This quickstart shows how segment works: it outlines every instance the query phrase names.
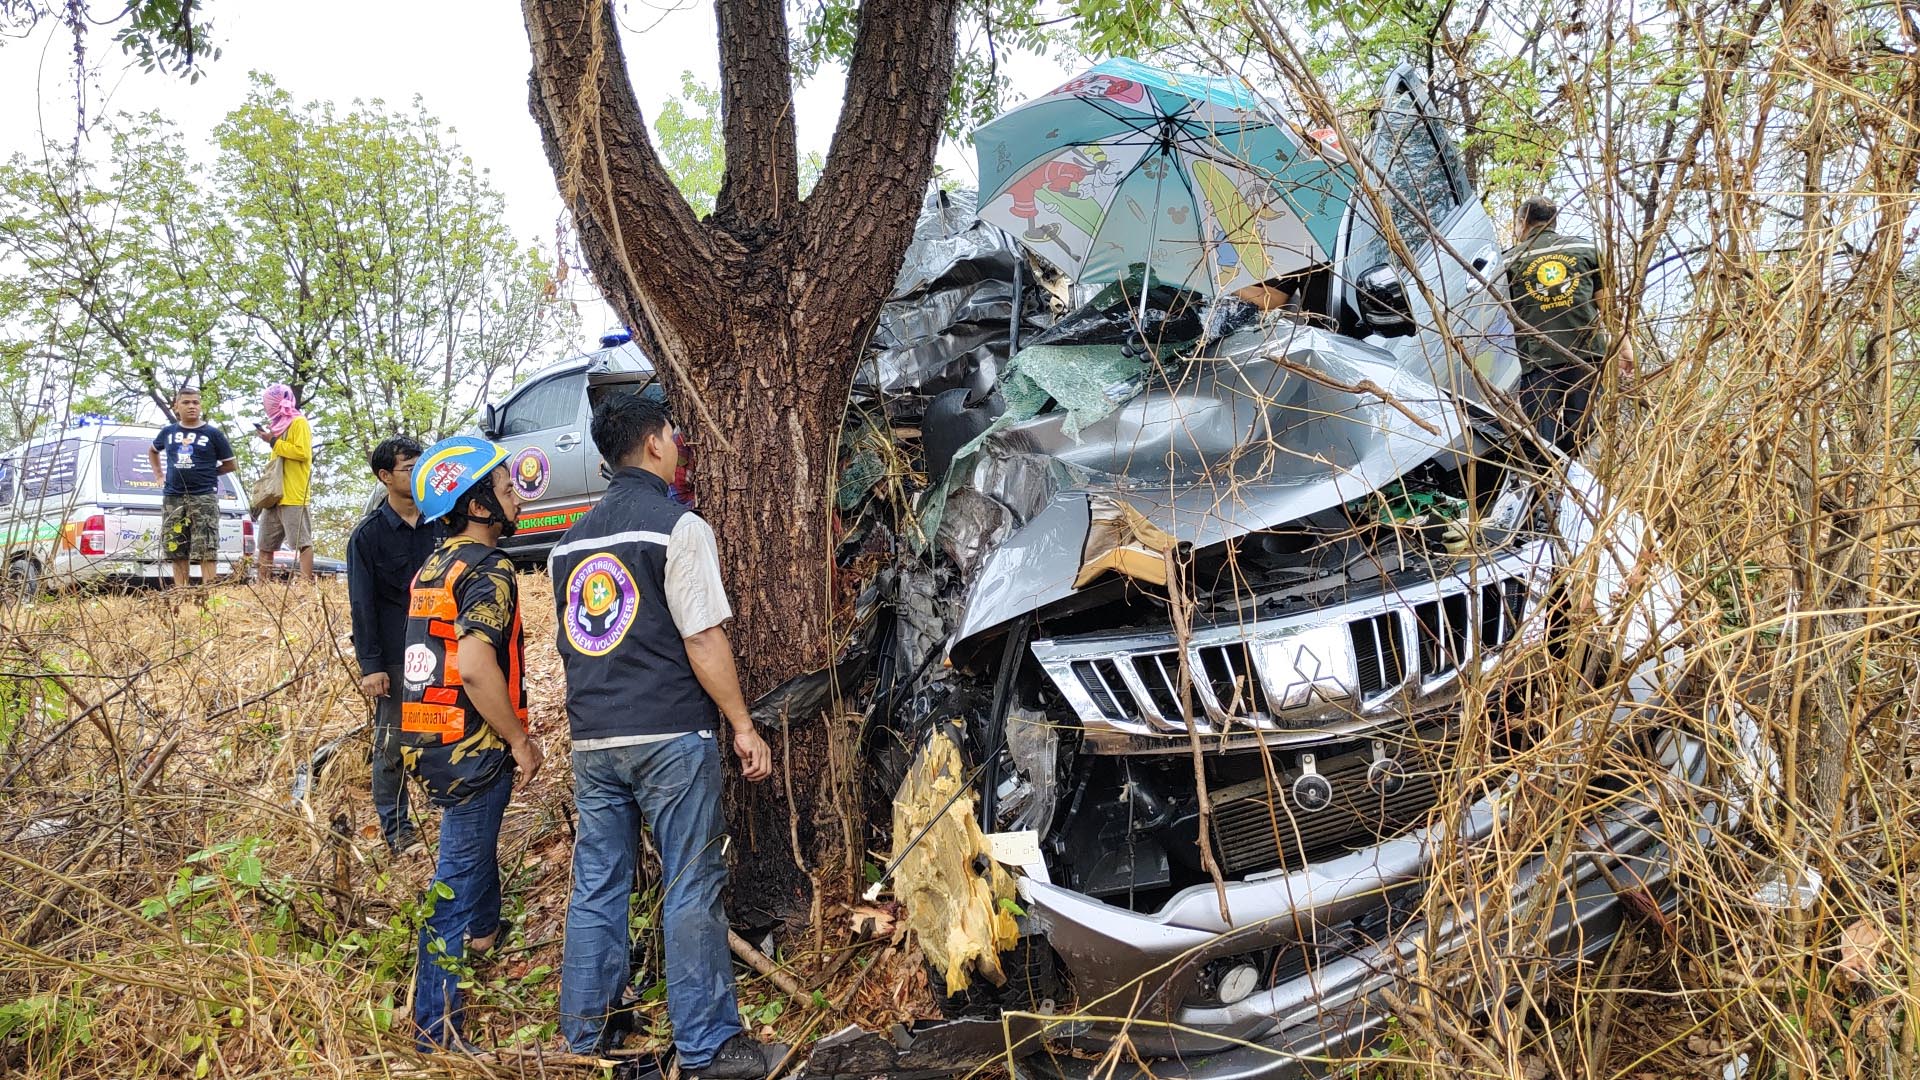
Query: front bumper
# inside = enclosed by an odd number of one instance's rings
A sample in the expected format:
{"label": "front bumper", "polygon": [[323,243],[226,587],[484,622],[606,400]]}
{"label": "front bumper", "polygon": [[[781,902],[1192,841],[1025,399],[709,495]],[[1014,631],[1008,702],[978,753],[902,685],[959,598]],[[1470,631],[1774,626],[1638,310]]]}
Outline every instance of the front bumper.
{"label": "front bumper", "polygon": [[[1461,816],[1453,838],[1439,824],[1291,873],[1227,884],[1225,897],[1232,924],[1222,919],[1219,898],[1211,885],[1186,889],[1155,914],[1137,914],[1052,885],[1022,881],[1029,913],[1072,975],[1079,1005],[1072,1018],[1052,1024],[1046,1036],[1054,1046],[1101,1052],[1122,1032],[1156,1078],[1189,1077],[1211,1080],[1281,1080],[1322,1075],[1333,1062],[1360,1054],[1389,1018],[1379,997],[1411,970],[1422,951],[1430,960],[1472,946],[1477,936],[1503,932],[1462,917],[1440,927],[1413,920],[1369,943],[1306,946],[1318,955],[1312,967],[1231,1005],[1192,1004],[1207,962],[1275,947],[1300,948],[1327,928],[1343,927],[1422,886],[1431,860],[1449,844],[1471,844],[1487,837],[1498,825],[1499,797],[1476,802]],[[1659,807],[1641,798],[1600,814],[1586,830],[1587,843],[1558,867],[1538,858],[1518,873],[1505,927],[1526,916],[1544,895],[1554,903],[1541,957],[1568,962],[1609,944],[1624,914],[1615,883],[1636,880],[1662,895],[1671,871],[1665,821]],[[1019,1072],[1068,1080],[1091,1080],[1098,1061],[1044,1051],[1020,1061]],[[1674,775],[1698,785],[1707,774],[1707,747],[1696,738],[1675,735]],[[1704,836],[1717,815],[1690,813]],[[1120,1075],[1147,1075],[1135,1066],[1122,1063]]]}

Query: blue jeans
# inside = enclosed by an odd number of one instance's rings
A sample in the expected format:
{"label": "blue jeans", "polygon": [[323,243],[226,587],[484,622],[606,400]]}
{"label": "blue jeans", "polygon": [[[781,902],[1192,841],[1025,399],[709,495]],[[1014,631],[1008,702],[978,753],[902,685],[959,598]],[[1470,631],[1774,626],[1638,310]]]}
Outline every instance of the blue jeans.
{"label": "blue jeans", "polygon": [[629,913],[641,824],[649,826],[661,857],[668,1010],[683,1071],[707,1064],[722,1044],[743,1030],[736,1003],[728,929],[720,894],[727,878],[723,855],[722,772],[716,739],[696,733],[644,745],[574,752],[572,762],[578,828],[573,860],[573,887],[567,917],[560,998],[561,1032],[574,1053],[598,1052],[609,1012],[623,1005],[630,973]]}
{"label": "blue jeans", "polygon": [[515,773],[510,767],[489,787],[459,805],[442,809],[435,886],[444,882],[452,891],[452,898],[436,898],[431,915],[421,929],[417,945],[414,1014],[421,1050],[452,1045],[461,1038],[464,1014],[457,973],[441,962],[458,965],[468,938],[487,935],[499,926],[502,902],[497,846],[503,817],[511,795]]}

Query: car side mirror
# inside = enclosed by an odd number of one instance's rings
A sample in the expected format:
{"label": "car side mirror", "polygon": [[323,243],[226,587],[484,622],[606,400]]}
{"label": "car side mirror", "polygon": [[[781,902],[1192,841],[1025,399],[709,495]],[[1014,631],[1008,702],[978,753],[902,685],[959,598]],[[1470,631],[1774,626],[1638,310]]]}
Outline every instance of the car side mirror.
{"label": "car side mirror", "polygon": [[1361,274],[1358,281],[1357,292],[1361,318],[1370,330],[1385,337],[1397,337],[1413,333],[1415,328],[1405,287],[1389,263],[1381,263]]}
{"label": "car side mirror", "polygon": [[490,440],[499,438],[498,409],[494,404],[488,404],[483,407],[480,422],[481,433]]}

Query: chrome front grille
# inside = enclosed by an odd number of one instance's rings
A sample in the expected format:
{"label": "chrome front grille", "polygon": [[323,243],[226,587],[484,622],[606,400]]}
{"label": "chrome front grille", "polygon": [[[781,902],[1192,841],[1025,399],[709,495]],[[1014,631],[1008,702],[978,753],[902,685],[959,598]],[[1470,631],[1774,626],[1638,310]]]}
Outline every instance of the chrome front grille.
{"label": "chrome front grille", "polygon": [[1070,662],[1072,675],[1091,701],[1100,716],[1112,721],[1149,723],[1166,730],[1186,730],[1182,719],[1190,710],[1197,715],[1232,717],[1261,716],[1269,710],[1251,645],[1243,640],[1226,644],[1195,648],[1189,670],[1191,700],[1182,700],[1178,649]]}
{"label": "chrome front grille", "polygon": [[1253,649],[1245,641],[1222,645],[1206,646],[1198,649],[1200,664],[1196,677],[1203,676],[1215,700],[1224,714],[1235,716],[1267,714],[1269,710],[1261,684]]}
{"label": "chrome front grille", "polygon": [[[1517,577],[1480,585],[1477,600],[1469,590],[1453,593],[1414,606],[1413,614],[1419,642],[1420,673],[1427,680],[1454,672],[1477,649],[1481,655],[1503,647],[1517,633],[1526,608],[1527,591],[1525,582]],[[1476,618],[1480,629],[1477,643],[1469,640]]]}
{"label": "chrome front grille", "polygon": [[1363,699],[1377,696],[1399,686],[1405,679],[1405,648],[1402,636],[1402,618],[1395,612],[1384,612],[1379,614],[1354,620],[1348,624],[1356,667],[1356,690]]}
{"label": "chrome front grille", "polygon": [[1186,659],[1190,686],[1181,688],[1181,652],[1170,634],[1065,638],[1034,642],[1032,652],[1079,716],[1094,750],[1152,749],[1100,740],[1104,733],[1128,738],[1187,734],[1191,715],[1194,730],[1207,734],[1241,731],[1325,732],[1379,715],[1436,704],[1465,668],[1490,662],[1521,634],[1539,576],[1532,561],[1513,559],[1481,566],[1476,572],[1287,619],[1198,628],[1192,633]]}

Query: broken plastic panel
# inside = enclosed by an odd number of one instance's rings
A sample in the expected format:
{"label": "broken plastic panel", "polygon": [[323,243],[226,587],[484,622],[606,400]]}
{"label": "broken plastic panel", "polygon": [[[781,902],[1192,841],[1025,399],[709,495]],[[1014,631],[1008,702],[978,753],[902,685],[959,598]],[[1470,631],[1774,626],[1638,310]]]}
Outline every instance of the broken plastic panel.
{"label": "broken plastic panel", "polygon": [[1048,296],[1040,289],[1017,289],[1015,275],[1022,258],[999,231],[975,220],[973,192],[935,190],[928,194],[889,302],[882,309],[868,354],[855,376],[855,394],[930,397],[961,386],[983,392],[991,386],[1007,357],[1014,304],[1018,295],[1024,324],[1043,327]]}
{"label": "broken plastic panel", "polygon": [[999,955],[1013,946],[1020,932],[1011,912],[1016,892],[1012,877],[992,858],[990,846],[978,823],[972,781],[951,728],[934,731],[915,760],[896,795],[893,810],[893,888],[904,907],[905,918],[934,969],[942,973],[947,995],[962,993],[977,975],[998,986],[1006,981]]}
{"label": "broken plastic panel", "polygon": [[959,569],[963,579],[970,577],[988,552],[1011,532],[1015,524],[1013,513],[1004,505],[972,489],[960,489],[948,493],[937,534],[941,552]]}
{"label": "broken plastic panel", "polygon": [[1058,727],[1043,711],[1016,707],[1009,711],[1006,722],[1005,751],[1012,769],[1001,769],[996,826],[1003,831],[1029,830],[1040,836],[1046,836],[1051,828],[1058,800],[1057,781],[1059,742]]}

